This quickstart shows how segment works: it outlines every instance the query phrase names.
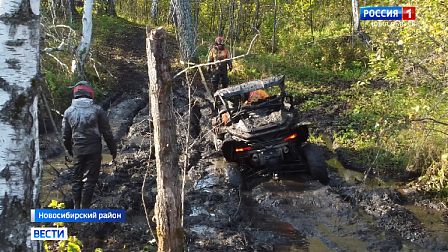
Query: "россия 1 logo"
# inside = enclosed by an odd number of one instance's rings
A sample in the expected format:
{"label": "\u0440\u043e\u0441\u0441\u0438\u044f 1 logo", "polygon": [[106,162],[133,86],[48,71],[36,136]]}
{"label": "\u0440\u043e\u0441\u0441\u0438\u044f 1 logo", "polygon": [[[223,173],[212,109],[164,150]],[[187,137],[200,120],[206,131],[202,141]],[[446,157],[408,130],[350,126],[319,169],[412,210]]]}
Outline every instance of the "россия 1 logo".
{"label": "\u0440\u043e\u0441\u0441\u0438\u044f 1 logo", "polygon": [[415,20],[416,16],[415,15],[415,7],[360,7],[360,20]]}

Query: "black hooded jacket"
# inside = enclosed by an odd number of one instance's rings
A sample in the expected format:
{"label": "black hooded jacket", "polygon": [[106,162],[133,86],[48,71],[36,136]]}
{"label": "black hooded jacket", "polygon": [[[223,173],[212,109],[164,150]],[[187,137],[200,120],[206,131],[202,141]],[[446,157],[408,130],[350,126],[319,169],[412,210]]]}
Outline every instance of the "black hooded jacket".
{"label": "black hooded jacket", "polygon": [[70,154],[75,156],[101,153],[102,151],[101,135],[102,135],[112,155],[117,154],[117,148],[109,123],[106,113],[101,107],[93,103],[94,100],[87,98],[72,99],[72,105],[64,112],[63,127],[63,134],[64,144]]}

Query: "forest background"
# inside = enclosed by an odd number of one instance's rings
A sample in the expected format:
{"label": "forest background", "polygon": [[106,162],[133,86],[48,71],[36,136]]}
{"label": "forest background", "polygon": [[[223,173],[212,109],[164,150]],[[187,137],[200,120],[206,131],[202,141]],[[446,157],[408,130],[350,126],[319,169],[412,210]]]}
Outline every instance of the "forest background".
{"label": "forest background", "polygon": [[[251,50],[253,55],[234,61],[234,69],[230,74],[232,85],[247,81],[275,75],[286,75],[288,91],[297,97],[301,113],[319,115],[311,118],[316,124],[311,141],[323,144],[331,151],[343,149],[352,161],[369,168],[375,175],[401,181],[444,200],[448,197],[448,183],[447,114],[448,78],[447,25],[448,7],[446,1],[425,0],[417,1],[387,1],[359,0],[359,6],[416,6],[416,22],[406,21],[405,25],[379,26],[378,21],[361,21],[359,29],[354,29],[352,4],[355,0],[298,1],[288,0],[190,0],[193,17],[199,62],[207,63],[208,53],[216,36],[223,36],[233,56],[245,54],[253,37],[259,34]],[[116,77],[120,68],[111,64],[112,51],[116,49],[110,41],[120,37],[133,36],[128,27],[141,26],[144,36],[144,27],[148,24],[153,27],[162,26],[175,37],[178,30],[173,23],[173,7],[168,0],[95,0],[94,5],[92,43],[85,69],[87,78],[94,86],[99,100],[120,86]],[[62,112],[69,106],[71,99],[70,88],[79,78],[70,70],[74,53],[74,47],[80,39],[82,28],[82,2],[72,1],[73,10],[69,12],[65,1],[42,0],[42,31],[44,35],[43,48],[55,48],[64,43],[64,50],[42,54],[41,65],[54,109]],[[180,60],[180,54],[176,48],[172,54],[172,70],[177,71],[186,67]],[[332,121],[331,126],[322,128],[322,119]],[[142,65],[146,64],[146,55],[141,55]]]}

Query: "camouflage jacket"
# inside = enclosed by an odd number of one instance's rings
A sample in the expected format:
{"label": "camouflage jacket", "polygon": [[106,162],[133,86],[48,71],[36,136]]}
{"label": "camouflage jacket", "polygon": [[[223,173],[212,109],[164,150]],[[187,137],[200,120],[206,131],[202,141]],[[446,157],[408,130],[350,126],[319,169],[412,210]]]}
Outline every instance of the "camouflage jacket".
{"label": "camouflage jacket", "polygon": [[117,150],[116,144],[112,133],[106,113],[101,107],[93,103],[94,100],[87,98],[72,99],[72,105],[64,112],[63,127],[63,134],[64,144],[70,154],[74,154],[76,156],[81,155],[101,153],[102,151],[101,135],[103,136],[111,154],[116,154]]}

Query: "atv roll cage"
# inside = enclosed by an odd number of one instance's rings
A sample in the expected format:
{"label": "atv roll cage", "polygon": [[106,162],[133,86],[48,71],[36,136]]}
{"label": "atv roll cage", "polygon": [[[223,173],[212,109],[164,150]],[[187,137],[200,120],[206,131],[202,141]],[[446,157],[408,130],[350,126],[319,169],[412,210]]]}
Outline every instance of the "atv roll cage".
{"label": "atv roll cage", "polygon": [[[215,110],[220,115],[224,113],[230,113],[230,119],[234,118],[238,114],[244,112],[261,108],[274,107],[272,108],[281,107],[285,98],[290,98],[290,102],[292,102],[292,96],[286,94],[285,87],[285,76],[281,75],[260,80],[252,81],[232,87],[221,89],[215,92],[214,97]],[[258,103],[251,106],[242,106],[248,98],[250,93],[259,90],[264,90],[278,85],[280,89],[280,94],[276,96],[271,96]],[[235,108],[229,106],[229,102],[239,105]]]}

